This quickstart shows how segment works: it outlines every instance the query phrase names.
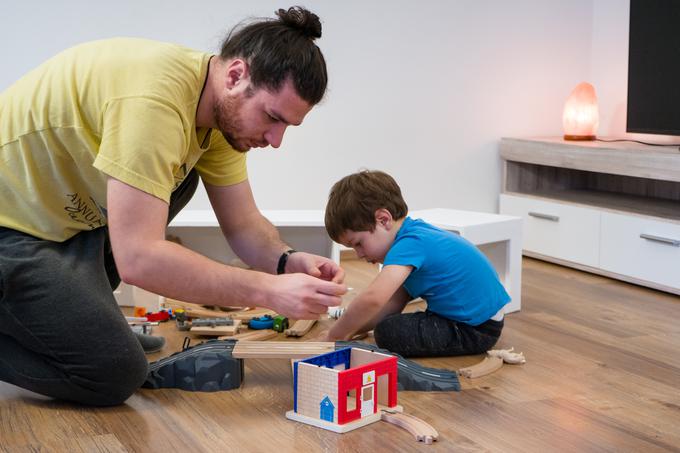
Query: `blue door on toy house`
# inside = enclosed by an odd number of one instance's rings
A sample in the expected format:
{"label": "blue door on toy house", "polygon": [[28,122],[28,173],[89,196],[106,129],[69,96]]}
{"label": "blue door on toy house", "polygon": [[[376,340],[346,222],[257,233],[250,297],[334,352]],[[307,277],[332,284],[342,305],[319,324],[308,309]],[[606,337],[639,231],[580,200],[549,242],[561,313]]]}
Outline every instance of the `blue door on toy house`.
{"label": "blue door on toy house", "polygon": [[334,422],[334,406],[328,396],[325,396],[323,400],[320,403],[320,419],[326,421],[330,422]]}

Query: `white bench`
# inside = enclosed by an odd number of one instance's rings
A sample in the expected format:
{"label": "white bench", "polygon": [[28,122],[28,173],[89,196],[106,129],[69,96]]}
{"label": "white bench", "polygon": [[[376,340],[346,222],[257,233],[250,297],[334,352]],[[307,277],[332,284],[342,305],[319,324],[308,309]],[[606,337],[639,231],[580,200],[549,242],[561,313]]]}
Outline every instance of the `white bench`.
{"label": "white bench", "polygon": [[[329,238],[326,232],[324,222],[324,210],[261,210],[262,214],[278,229],[282,239],[294,249],[316,254],[330,258],[339,263],[339,246]],[[229,247],[220,230],[218,222],[212,210],[183,210],[173,219],[168,228],[168,233],[180,237],[184,245],[213,259],[227,264],[236,257]]]}
{"label": "white bench", "polygon": [[[338,263],[340,262],[340,247],[327,236],[324,223],[324,212],[320,210],[262,210],[262,214],[278,229],[283,240],[295,249],[327,257]],[[168,234],[178,237],[184,246],[212,259],[229,265],[237,257],[222,234],[216,216],[212,210],[183,210],[172,220],[167,229]],[[157,311],[162,301],[161,297],[137,287],[122,284],[113,292],[120,306],[144,306],[150,311]]]}

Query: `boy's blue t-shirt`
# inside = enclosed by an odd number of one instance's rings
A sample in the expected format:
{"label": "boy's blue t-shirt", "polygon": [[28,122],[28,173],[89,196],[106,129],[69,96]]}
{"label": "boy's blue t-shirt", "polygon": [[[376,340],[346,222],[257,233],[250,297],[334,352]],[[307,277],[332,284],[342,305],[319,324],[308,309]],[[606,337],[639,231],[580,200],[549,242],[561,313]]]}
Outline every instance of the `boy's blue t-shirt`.
{"label": "boy's blue t-shirt", "polygon": [[413,298],[421,297],[427,301],[429,310],[444,317],[474,326],[486,322],[511,300],[500,281],[496,272],[487,258],[471,243],[455,233],[443,230],[418,219],[416,220],[406,217],[395,239],[384,260],[384,265],[395,265],[412,266],[413,270],[404,283],[404,287]]}

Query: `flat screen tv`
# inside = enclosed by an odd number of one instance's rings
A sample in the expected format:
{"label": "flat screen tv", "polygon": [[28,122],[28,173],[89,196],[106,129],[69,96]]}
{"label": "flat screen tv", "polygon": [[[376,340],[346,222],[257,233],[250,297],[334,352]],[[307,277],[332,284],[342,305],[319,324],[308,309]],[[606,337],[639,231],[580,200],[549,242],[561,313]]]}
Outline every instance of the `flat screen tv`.
{"label": "flat screen tv", "polygon": [[629,53],[627,116],[627,132],[670,135],[680,135],[680,0],[631,0],[630,6]]}

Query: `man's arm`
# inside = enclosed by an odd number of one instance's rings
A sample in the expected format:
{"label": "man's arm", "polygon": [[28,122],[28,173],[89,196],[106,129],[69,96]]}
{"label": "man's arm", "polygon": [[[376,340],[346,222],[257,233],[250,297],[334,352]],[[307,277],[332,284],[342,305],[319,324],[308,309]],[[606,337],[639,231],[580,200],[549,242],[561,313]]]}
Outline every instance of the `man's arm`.
{"label": "man's arm", "polygon": [[225,305],[262,306],[296,319],[315,319],[330,306],[339,305],[341,294],[347,290],[343,285],[324,281],[302,274],[275,276],[260,272],[240,269],[219,263],[174,243],[165,240],[168,206],[164,201],[110,177],[107,186],[107,203],[109,232],[118,272],[125,282],[171,298],[204,304]]}
{"label": "man's arm", "polygon": [[347,309],[330,330],[327,337],[327,341],[348,340],[358,333],[372,330],[378,322],[388,315],[402,310],[410,298],[407,292],[402,285],[412,270],[412,266],[386,265],[381,271],[373,282],[358,296],[352,301]]}
{"label": "man's arm", "polygon": [[[215,213],[224,235],[233,250],[241,259],[252,267],[270,273],[276,273],[279,258],[283,253],[291,248],[281,240],[278,231],[260,212],[255,203],[250,185],[247,180],[241,183],[229,186],[216,186],[205,183],[206,190]],[[304,273],[327,280],[341,283],[344,278],[344,271],[334,262],[327,258],[302,252],[297,252],[289,256],[285,269],[286,273]]]}

